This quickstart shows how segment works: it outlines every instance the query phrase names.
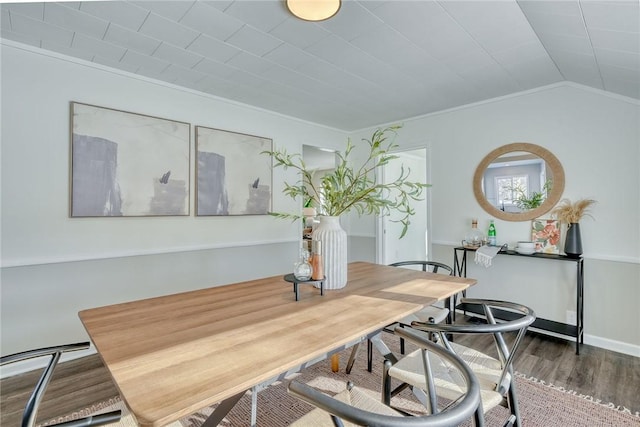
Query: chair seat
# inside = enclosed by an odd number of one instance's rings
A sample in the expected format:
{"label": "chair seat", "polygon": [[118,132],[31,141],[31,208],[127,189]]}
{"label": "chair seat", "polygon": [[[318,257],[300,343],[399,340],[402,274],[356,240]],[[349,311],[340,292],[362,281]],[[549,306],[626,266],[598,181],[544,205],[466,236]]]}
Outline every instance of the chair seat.
{"label": "chair seat", "polygon": [[[472,349],[452,343],[450,343],[460,358],[466,362],[475,373],[481,388],[480,392],[484,413],[501,404],[503,400],[502,395],[496,391],[496,383],[499,379],[501,374],[501,365],[499,361]],[[461,376],[444,363],[441,359],[430,354],[429,356],[434,374],[437,394],[445,399],[454,400],[460,397],[464,393],[465,384]],[[416,350],[404,357],[389,369],[389,376],[423,390],[426,390],[425,376],[422,358],[420,350]]]}
{"label": "chair seat", "polygon": [[[354,386],[351,390],[344,390],[333,397],[335,399],[366,411],[386,415],[402,417],[403,415],[390,407],[384,404],[368,393],[364,390]],[[334,424],[329,413],[321,409],[316,408],[289,425],[291,426],[302,427],[334,427]],[[354,426],[356,425],[343,420],[345,426]]]}
{"label": "chair seat", "polygon": [[[503,367],[499,360],[486,354],[465,346],[460,345],[452,342],[450,344],[456,353],[469,365],[476,375],[482,388],[492,389],[496,390],[501,376]],[[508,372],[505,377],[505,384],[510,383],[511,377]]]}

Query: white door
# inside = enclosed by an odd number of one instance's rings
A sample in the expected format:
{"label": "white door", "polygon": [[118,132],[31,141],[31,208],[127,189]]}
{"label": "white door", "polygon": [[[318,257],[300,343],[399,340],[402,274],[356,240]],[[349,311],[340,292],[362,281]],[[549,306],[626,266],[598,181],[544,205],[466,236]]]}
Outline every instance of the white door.
{"label": "white door", "polygon": [[[428,260],[428,235],[427,231],[428,219],[428,200],[427,196],[428,190],[423,193],[424,201],[412,201],[412,207],[416,214],[410,217],[410,224],[407,234],[401,239],[402,224],[392,221],[402,217],[398,214],[379,218],[377,243],[378,247],[377,259],[379,263],[387,265],[396,261]],[[410,169],[409,181],[428,183],[427,164],[427,151],[424,147],[419,149],[395,153],[399,158],[384,166],[382,172],[382,179],[386,182],[391,181],[400,174],[401,167]]]}

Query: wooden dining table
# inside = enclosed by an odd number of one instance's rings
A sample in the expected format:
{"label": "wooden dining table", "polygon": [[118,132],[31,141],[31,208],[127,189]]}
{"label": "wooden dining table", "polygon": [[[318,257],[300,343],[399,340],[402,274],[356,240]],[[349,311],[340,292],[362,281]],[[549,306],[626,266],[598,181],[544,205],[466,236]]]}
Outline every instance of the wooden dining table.
{"label": "wooden dining table", "polygon": [[219,404],[205,425],[217,425],[245,393],[332,354],[437,301],[446,300],[474,284],[476,280],[361,262],[349,263],[347,285],[344,289],[321,292],[310,288],[300,293],[300,300],[296,302],[290,283],[284,281],[282,275],[84,310],[79,313],[79,317],[132,414],[141,426],[163,426],[212,405]]}

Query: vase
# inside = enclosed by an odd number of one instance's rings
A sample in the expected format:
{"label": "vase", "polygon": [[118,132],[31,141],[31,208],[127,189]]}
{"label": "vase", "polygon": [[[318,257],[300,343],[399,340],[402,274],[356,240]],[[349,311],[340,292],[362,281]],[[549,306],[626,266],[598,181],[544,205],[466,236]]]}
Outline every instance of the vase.
{"label": "vase", "polygon": [[566,238],[565,240],[564,251],[566,255],[572,258],[578,258],[583,254],[579,223],[570,223],[568,225]]}
{"label": "vase", "polygon": [[347,234],[340,224],[339,217],[331,216],[319,216],[319,224],[314,228],[312,239],[321,241],[323,256],[325,278],[324,289],[340,289],[346,286],[347,280]]}

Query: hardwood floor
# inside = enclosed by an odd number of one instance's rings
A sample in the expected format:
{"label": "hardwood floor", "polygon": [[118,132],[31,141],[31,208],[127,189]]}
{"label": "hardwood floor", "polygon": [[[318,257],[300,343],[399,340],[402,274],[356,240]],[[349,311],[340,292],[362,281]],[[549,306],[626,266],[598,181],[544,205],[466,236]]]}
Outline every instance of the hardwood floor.
{"label": "hardwood floor", "polygon": [[[52,380],[43,398],[38,415],[38,421],[44,421],[82,409],[116,396],[118,392],[99,356],[97,354],[59,364],[56,368]],[[0,426],[13,427],[20,426],[20,420],[27,400],[41,374],[41,370],[26,373],[0,380]]]}
{"label": "hardwood floor", "polygon": [[[575,355],[575,343],[533,332],[529,332],[523,342],[514,364],[517,371],[555,385],[609,402],[624,406],[634,411],[640,411],[640,400],[637,393],[640,388],[640,358],[622,354],[586,345],[582,346],[580,356]],[[64,363],[57,367],[40,409],[38,419],[45,420],[80,409],[116,396],[118,393],[98,355],[94,355]],[[0,380],[1,403],[0,408],[0,426],[18,426],[26,400],[40,373],[33,372]],[[485,352],[493,351],[492,337],[460,336],[455,340]],[[343,357],[342,364],[347,363]]]}

